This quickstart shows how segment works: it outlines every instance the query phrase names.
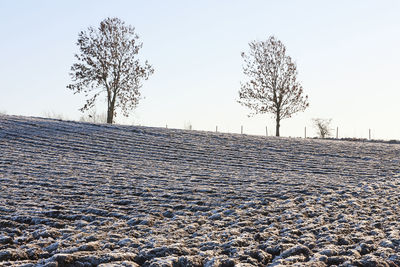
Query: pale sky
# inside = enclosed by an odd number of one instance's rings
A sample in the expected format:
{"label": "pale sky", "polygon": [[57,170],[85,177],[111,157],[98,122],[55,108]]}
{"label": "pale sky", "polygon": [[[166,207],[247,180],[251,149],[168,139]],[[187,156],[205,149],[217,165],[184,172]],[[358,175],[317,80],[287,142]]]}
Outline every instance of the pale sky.
{"label": "pale sky", "polygon": [[[119,123],[161,127],[180,128],[190,122],[195,130],[215,130],[215,125],[222,132],[240,132],[240,125],[244,126],[245,133],[263,135],[267,125],[270,133],[274,135],[275,124],[272,115],[264,114],[250,118],[246,117],[251,111],[237,103],[240,82],[245,80],[242,70],[241,52],[248,52],[248,42],[255,40],[265,40],[273,34],[286,45],[288,54],[296,61],[300,80],[311,104],[307,110],[281,122],[281,136],[303,136],[305,125],[310,136],[316,135],[312,127],[312,118],[332,118],[332,127],[339,127],[339,137],[368,138],[368,129],[372,129],[372,137],[378,139],[400,139],[400,1],[395,0],[377,1],[356,0],[330,1],[235,1],[231,0],[175,1],[160,0],[156,1],[22,1],[2,0],[0,4],[0,46],[1,56],[0,111],[15,115],[42,116],[46,113],[62,114],[66,118],[76,120],[82,115],[78,110],[85,102],[84,95],[75,95],[65,87],[70,83],[69,71],[77,51],[76,43],[79,32],[90,26],[97,27],[105,17],[118,17],[135,27],[143,43],[140,58],[147,59],[156,71],[144,85],[141,92],[144,97],[129,118],[117,117]],[[97,104],[97,112],[106,112],[105,94]]]}

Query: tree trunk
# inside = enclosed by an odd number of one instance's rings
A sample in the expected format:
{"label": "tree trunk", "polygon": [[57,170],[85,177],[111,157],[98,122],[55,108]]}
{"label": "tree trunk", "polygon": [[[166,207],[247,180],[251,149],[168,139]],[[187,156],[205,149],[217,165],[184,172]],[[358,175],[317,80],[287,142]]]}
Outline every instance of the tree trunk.
{"label": "tree trunk", "polygon": [[111,124],[113,123],[114,109],[115,105],[113,101],[108,108],[107,117],[107,123]]}
{"label": "tree trunk", "polygon": [[113,96],[111,100],[111,101],[107,102],[109,103],[107,117],[107,123],[112,124],[113,122],[114,111],[116,98],[116,92],[114,92]]}
{"label": "tree trunk", "polygon": [[280,116],[278,113],[276,116],[276,136],[279,137],[280,135],[280,130],[279,132],[280,126]]}
{"label": "tree trunk", "polygon": [[111,107],[108,108],[107,117],[107,122],[108,124],[112,124],[113,122],[113,113],[114,113],[112,109],[111,111]]}

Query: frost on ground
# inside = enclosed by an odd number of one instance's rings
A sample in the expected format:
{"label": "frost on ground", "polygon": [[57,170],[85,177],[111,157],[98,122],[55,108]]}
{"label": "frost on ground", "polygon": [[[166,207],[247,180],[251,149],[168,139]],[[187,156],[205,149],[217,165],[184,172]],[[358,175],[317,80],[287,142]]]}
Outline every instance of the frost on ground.
{"label": "frost on ground", "polygon": [[114,126],[0,115],[0,265],[51,266],[274,266],[282,265],[315,266],[400,266],[400,145],[261,137],[128,126]]}

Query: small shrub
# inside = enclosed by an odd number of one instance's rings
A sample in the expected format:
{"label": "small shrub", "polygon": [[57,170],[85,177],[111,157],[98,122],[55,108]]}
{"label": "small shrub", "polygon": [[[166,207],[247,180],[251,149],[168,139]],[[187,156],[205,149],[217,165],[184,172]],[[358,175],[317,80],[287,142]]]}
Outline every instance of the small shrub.
{"label": "small shrub", "polygon": [[315,118],[317,119],[313,119],[314,126],[316,130],[319,137],[322,138],[330,137],[332,129],[330,128],[330,124],[332,120],[333,119],[325,119]]}
{"label": "small shrub", "polygon": [[185,123],[184,121],[184,129],[187,130],[192,130],[192,125],[190,121],[186,121]]}
{"label": "small shrub", "polygon": [[94,108],[90,110],[89,110],[88,114],[84,116],[81,116],[79,120],[83,122],[98,123],[107,123],[107,114],[105,113],[98,114],[95,108]]}
{"label": "small shrub", "polygon": [[44,112],[43,111],[43,116],[46,118],[61,120],[64,120],[65,119],[63,115],[61,114],[56,113],[53,111],[50,112],[48,111]]}

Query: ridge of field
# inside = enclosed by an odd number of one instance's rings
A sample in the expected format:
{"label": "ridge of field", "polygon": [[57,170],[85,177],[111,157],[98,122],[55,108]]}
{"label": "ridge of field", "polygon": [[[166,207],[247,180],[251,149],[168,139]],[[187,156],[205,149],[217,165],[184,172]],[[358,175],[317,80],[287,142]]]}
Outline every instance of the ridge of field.
{"label": "ridge of field", "polygon": [[0,265],[26,265],[93,266],[109,263],[130,266],[228,266],[236,264],[261,266],[292,265],[329,265],[358,266],[367,264],[400,265],[400,240],[398,224],[400,220],[400,145],[396,144],[266,137],[132,126],[108,125],[15,116],[0,115]]}

